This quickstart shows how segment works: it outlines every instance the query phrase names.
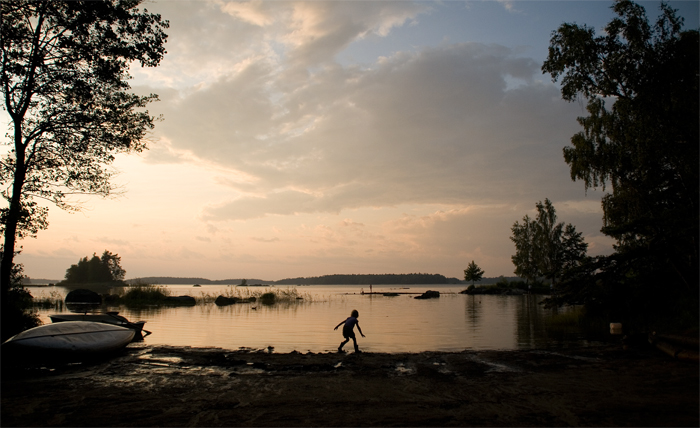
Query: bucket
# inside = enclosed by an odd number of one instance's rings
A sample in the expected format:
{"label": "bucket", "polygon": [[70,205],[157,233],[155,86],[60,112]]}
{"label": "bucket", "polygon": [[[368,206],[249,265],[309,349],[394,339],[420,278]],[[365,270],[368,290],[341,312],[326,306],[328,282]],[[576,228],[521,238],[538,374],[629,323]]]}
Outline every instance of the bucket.
{"label": "bucket", "polygon": [[622,323],[610,323],[610,334],[614,335],[618,335],[623,333],[622,328]]}

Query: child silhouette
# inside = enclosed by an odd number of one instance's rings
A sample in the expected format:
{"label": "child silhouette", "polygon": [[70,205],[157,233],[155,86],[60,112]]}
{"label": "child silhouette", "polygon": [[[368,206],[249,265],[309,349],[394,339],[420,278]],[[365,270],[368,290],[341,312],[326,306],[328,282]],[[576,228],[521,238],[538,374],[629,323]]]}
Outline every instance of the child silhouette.
{"label": "child silhouette", "polygon": [[340,322],[333,330],[337,330],[340,326],[344,324],[343,331],[343,336],[345,339],[338,348],[338,352],[344,352],[342,348],[351,338],[353,341],[354,347],[356,354],[361,352],[358,347],[354,330],[355,325],[362,336],[365,337],[359,325],[359,321],[356,319],[360,316],[357,310],[353,310],[350,317],[345,320]]}

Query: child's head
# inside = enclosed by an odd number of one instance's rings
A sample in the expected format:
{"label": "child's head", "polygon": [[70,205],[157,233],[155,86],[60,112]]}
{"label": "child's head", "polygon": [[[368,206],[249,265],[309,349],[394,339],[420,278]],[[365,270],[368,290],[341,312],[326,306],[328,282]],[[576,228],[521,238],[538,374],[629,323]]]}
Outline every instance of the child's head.
{"label": "child's head", "polygon": [[351,315],[353,317],[357,318],[359,315],[358,311],[356,310],[352,310]]}

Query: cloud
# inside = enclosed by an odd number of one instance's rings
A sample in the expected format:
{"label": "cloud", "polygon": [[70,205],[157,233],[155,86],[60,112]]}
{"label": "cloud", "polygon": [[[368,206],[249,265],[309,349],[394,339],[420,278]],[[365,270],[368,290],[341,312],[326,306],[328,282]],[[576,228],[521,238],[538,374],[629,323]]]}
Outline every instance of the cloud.
{"label": "cloud", "polygon": [[266,243],[271,243],[280,241],[280,239],[276,237],[270,238],[255,237],[251,237],[250,239],[257,242]]}
{"label": "cloud", "polygon": [[[577,128],[575,117],[582,113],[579,106],[561,101],[556,85],[540,82],[540,65],[517,50],[494,44],[468,43],[442,45],[384,56],[366,68],[336,64],[334,57],[351,42],[371,34],[382,36],[429,11],[424,5],[405,2],[250,2],[215,2],[178,16],[186,32],[176,37],[176,48],[194,52],[183,65],[188,75],[199,76],[197,68],[217,68],[194,86],[161,91],[163,102],[152,105],[153,113],[165,115],[155,132],[162,143],[148,158],[153,162],[195,162],[221,169],[215,181],[224,187],[217,200],[204,205],[199,219],[214,222],[306,213],[334,213],[362,207],[390,207],[408,204],[448,204],[459,206],[507,201],[514,203],[532,202],[547,197],[553,200],[571,199],[573,184],[557,178],[569,175],[560,150]],[[209,19],[220,28],[207,35],[215,45],[225,46],[225,55],[200,47],[194,23]],[[241,52],[231,48],[222,41],[236,34],[244,39],[231,41]]]}
{"label": "cloud", "polygon": [[[561,102],[556,86],[538,82],[539,68],[535,62],[504,46],[467,43],[424,49],[414,53],[403,52],[380,60],[371,70],[331,65],[320,69],[293,92],[281,91],[283,76],[265,60],[250,62],[235,75],[218,81],[175,102],[163,103],[166,120],[157,129],[168,139],[171,148],[239,172],[250,179],[235,181],[223,176],[219,181],[230,183],[231,196],[205,208],[202,218],[209,221],[253,218],[273,214],[284,215],[306,212],[333,212],[365,206],[392,206],[408,203],[472,203],[532,196],[534,183],[537,198],[556,198],[560,181],[550,179],[568,173],[561,157],[561,148],[574,131],[577,106]],[[513,89],[508,87],[508,77],[521,79],[524,83]]]}

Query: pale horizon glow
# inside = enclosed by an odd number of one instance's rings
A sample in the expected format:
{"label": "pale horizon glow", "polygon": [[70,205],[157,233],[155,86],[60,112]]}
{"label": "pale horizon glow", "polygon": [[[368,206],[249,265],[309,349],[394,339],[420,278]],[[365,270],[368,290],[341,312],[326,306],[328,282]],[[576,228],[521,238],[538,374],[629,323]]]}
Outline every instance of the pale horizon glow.
{"label": "pale horizon glow", "polygon": [[[586,114],[583,103],[562,102],[558,86],[540,72],[552,32],[564,21],[602,28],[613,16],[609,1],[465,1],[436,2],[386,1],[184,1],[147,1],[143,6],[170,21],[168,52],[159,68],[133,68],[132,88],[139,93],[158,93],[162,101],[149,105],[150,113],[164,117],[150,136],[150,151],[118,158],[113,166],[121,172],[114,181],[124,193],[113,199],[86,198],[83,212],[69,213],[50,206],[49,229],[17,243],[24,248],[16,260],[31,278],[63,279],[66,269],[83,257],[108,250],[119,255],[128,278],[156,276],[278,280],[292,277],[336,274],[435,273],[460,278],[472,259],[491,277],[513,276],[511,226],[525,215],[534,216],[536,202],[550,198],[561,222],[572,223],[583,233],[591,255],[611,253],[613,241],[602,235],[601,190],[585,191],[582,182],[572,182],[561,151],[580,128],[575,118]],[[671,1],[686,20],[685,29],[698,29],[698,1]],[[659,2],[642,2],[653,22]]]}

